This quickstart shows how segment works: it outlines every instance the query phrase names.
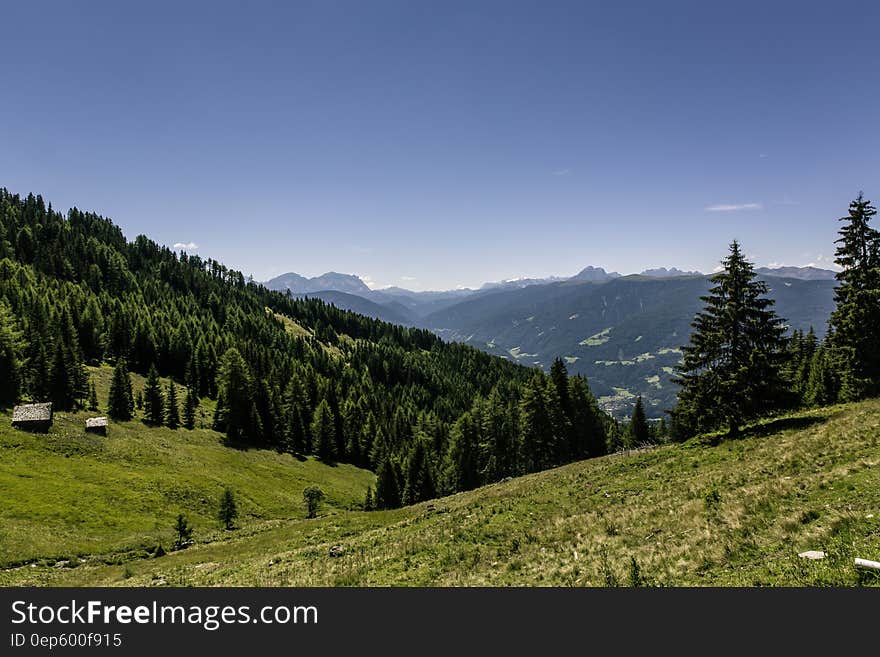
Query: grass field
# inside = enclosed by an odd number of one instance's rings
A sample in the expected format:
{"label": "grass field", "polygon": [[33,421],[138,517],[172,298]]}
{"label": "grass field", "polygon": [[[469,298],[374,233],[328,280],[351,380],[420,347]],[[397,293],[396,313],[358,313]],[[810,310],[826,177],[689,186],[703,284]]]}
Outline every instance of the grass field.
{"label": "grass field", "polygon": [[[48,435],[32,434],[11,429],[9,415],[0,415],[0,565],[37,561],[47,563],[93,556],[101,560],[118,561],[137,557],[160,544],[167,550],[174,539],[173,526],[178,513],[184,513],[195,527],[197,540],[212,540],[224,534],[216,518],[219,497],[226,486],[233,488],[240,512],[240,533],[248,533],[268,522],[303,516],[302,489],[311,484],[319,484],[328,496],[326,504],[331,509],[353,508],[362,502],[367,486],[375,482],[372,473],[346,465],[328,466],[313,459],[299,460],[290,455],[264,450],[241,450],[223,446],[221,435],[207,428],[214,408],[209,403],[201,406],[196,430],[146,427],[140,420],[111,424],[107,438],[84,433],[84,420],[99,413],[56,413],[52,430]],[[100,400],[105,400],[111,371],[108,367],[93,371]],[[141,377],[133,377],[135,390],[144,385]]]}
{"label": "grass field", "polygon": [[[333,468],[262,452],[238,452],[219,446],[215,433],[115,431],[103,446],[79,435],[53,438],[53,447],[38,444],[46,439],[1,430],[0,481],[5,492],[0,547],[6,561],[77,552],[87,557],[75,567],[62,567],[46,559],[0,572],[0,584],[9,585],[600,585],[877,585],[877,580],[852,569],[853,556],[880,561],[880,400],[801,413],[752,427],[743,439],[714,446],[707,439],[586,461],[388,513],[345,510],[358,502],[372,475],[355,469]],[[149,559],[144,552],[121,553],[120,549],[168,539],[177,508],[185,508],[195,520],[197,544],[188,549]],[[200,500],[213,500],[225,482],[238,488],[248,517],[239,531],[220,531]],[[299,500],[303,483],[315,479],[333,498],[318,519],[304,520]],[[796,553],[817,548],[829,553],[824,561],[803,560]],[[343,548],[342,556],[330,556],[331,545]],[[110,512],[113,522],[98,519]],[[65,548],[52,550],[54,540]]]}

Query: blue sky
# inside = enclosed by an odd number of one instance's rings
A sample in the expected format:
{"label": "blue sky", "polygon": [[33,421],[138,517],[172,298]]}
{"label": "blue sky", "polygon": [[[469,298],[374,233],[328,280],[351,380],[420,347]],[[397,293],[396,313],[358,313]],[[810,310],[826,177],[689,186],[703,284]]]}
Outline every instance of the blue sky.
{"label": "blue sky", "polygon": [[250,3],[17,3],[4,7],[0,55],[4,77],[0,94],[0,184],[17,193],[38,192],[60,209],[75,205],[111,216],[131,239],[140,232],[168,245],[185,244],[261,280],[289,270],[313,276],[329,270],[356,273],[374,284],[438,290],[521,276],[571,275],[588,264],[628,273],[659,265],[711,271],[735,236],[758,264],[827,264],[840,215],[860,189],[875,200],[880,193],[880,3],[672,2],[360,2]]}

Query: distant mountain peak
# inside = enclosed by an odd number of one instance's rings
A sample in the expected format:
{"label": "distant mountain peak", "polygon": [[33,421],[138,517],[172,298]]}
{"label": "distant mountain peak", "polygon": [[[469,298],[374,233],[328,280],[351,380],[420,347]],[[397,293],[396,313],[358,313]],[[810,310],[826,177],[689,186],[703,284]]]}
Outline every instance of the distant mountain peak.
{"label": "distant mountain peak", "polygon": [[602,267],[587,266],[570,279],[574,280],[578,280],[596,282],[604,282],[622,276],[617,272],[607,272]]}
{"label": "distant mountain peak", "polygon": [[535,285],[541,285],[560,281],[566,279],[556,276],[544,278],[533,278],[521,277],[494,282],[487,282],[482,285],[480,289],[484,290],[504,288],[504,289],[519,288]]}
{"label": "distant mountain peak", "polygon": [[835,271],[809,266],[800,267],[794,266],[784,266],[775,268],[765,267],[756,268],[756,273],[767,276],[798,279],[803,280],[835,280],[836,276]]}
{"label": "distant mountain peak", "polygon": [[286,273],[269,280],[265,284],[268,288],[281,291],[289,290],[295,294],[301,294],[328,291],[335,291],[353,294],[368,294],[371,290],[357,275],[345,274],[331,271],[316,277],[308,278],[293,272]]}
{"label": "distant mountain peak", "polygon": [[668,278],[688,276],[702,276],[703,274],[698,271],[684,271],[674,267],[668,269],[664,267],[655,268],[647,269],[641,272],[642,276],[657,278]]}

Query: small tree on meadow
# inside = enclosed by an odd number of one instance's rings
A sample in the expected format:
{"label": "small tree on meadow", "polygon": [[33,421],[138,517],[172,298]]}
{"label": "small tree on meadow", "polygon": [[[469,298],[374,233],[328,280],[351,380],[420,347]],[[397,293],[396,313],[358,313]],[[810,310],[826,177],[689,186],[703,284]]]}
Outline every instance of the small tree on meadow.
{"label": "small tree on meadow", "polygon": [[175,529],[177,536],[175,544],[175,549],[180,549],[186,546],[191,541],[193,530],[186,518],[183,514],[178,514]]}
{"label": "small tree on meadow", "polygon": [[303,490],[303,497],[307,511],[307,518],[315,518],[321,501],[325,498],[324,492],[316,486],[310,486]]}
{"label": "small tree on meadow", "polygon": [[235,499],[234,494],[231,488],[226,487],[221,497],[219,508],[218,517],[226,530],[232,530],[236,519],[238,515],[237,505]]}

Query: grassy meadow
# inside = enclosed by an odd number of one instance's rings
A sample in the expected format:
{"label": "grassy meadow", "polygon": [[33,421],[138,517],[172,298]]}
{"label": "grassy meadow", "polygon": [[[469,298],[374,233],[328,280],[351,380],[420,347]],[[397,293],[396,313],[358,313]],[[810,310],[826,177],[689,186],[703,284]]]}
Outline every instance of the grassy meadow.
{"label": "grassy meadow", "polygon": [[[714,445],[711,437],[585,461],[395,511],[356,511],[372,474],[347,466],[332,467],[260,450],[240,451],[222,446],[219,435],[208,430],[147,429],[137,421],[113,426],[107,439],[86,436],[80,429],[83,415],[59,415],[49,437],[12,431],[5,416],[0,423],[0,484],[5,502],[0,511],[0,585],[257,585],[261,586],[464,585],[552,585],[575,586],[630,585],[839,585],[878,584],[876,578],[852,569],[853,556],[880,560],[880,399],[800,413],[753,426],[742,439]],[[239,530],[222,531],[214,518],[216,499],[225,484],[235,487],[243,515]],[[173,519],[182,510],[195,527],[195,546],[155,558],[148,549],[155,544],[171,545]],[[300,491],[310,483],[318,483],[330,496],[317,519],[305,520]],[[827,551],[825,561],[802,560],[796,554],[813,548]],[[330,556],[331,546],[341,546],[342,556]]]}

